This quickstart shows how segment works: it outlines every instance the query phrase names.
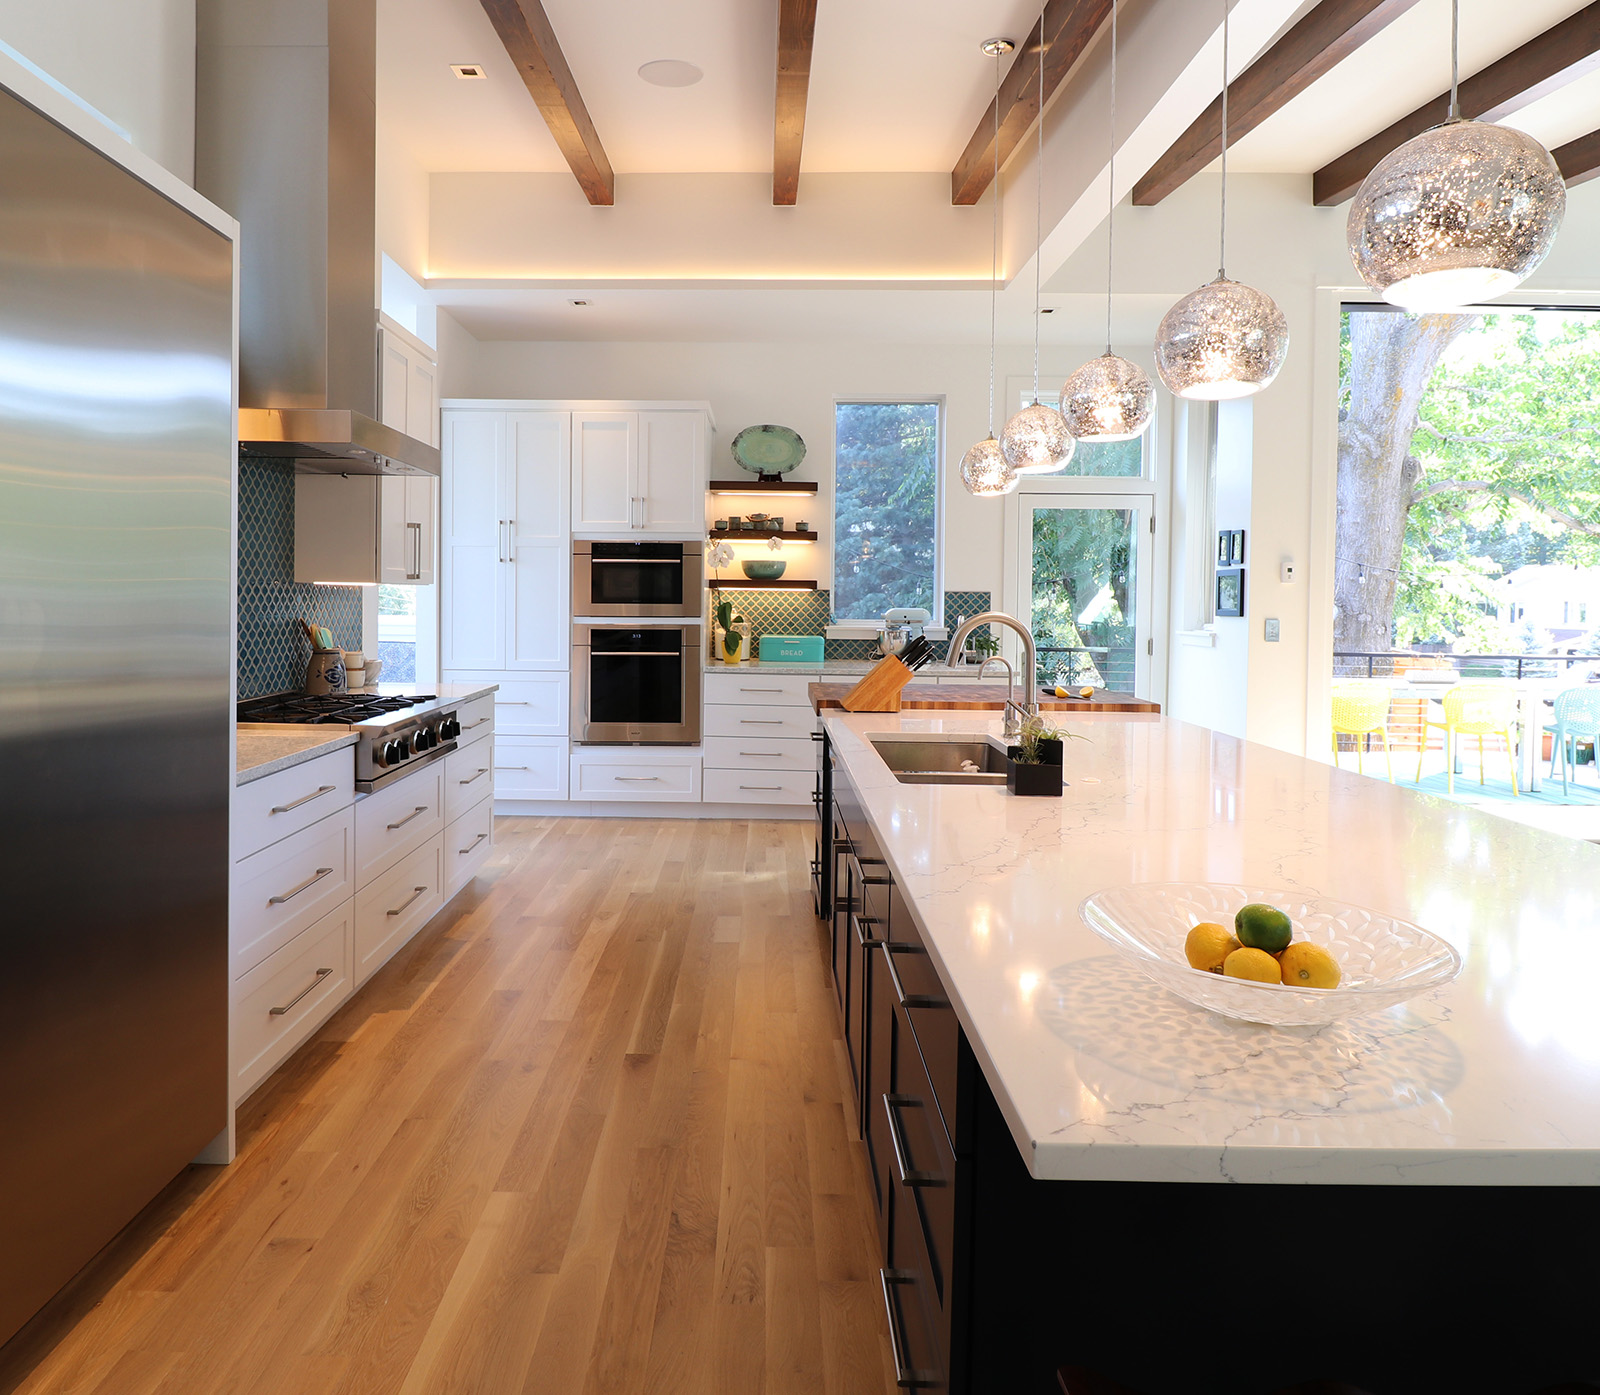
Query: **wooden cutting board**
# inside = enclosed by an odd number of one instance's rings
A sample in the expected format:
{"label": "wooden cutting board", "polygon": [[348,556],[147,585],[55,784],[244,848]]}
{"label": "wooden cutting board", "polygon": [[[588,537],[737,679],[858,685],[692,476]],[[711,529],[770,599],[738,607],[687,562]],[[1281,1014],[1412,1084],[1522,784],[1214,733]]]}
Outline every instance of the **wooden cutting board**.
{"label": "wooden cutting board", "polygon": [[[1005,689],[997,684],[945,684],[913,680],[900,690],[900,710],[954,710],[1001,711],[1005,704]],[[1160,714],[1160,705],[1128,694],[1097,689],[1091,699],[1063,699],[1040,693],[1040,709],[1053,712],[1090,711]],[[856,684],[850,682],[813,682],[807,687],[813,710],[842,709],[843,699]]]}

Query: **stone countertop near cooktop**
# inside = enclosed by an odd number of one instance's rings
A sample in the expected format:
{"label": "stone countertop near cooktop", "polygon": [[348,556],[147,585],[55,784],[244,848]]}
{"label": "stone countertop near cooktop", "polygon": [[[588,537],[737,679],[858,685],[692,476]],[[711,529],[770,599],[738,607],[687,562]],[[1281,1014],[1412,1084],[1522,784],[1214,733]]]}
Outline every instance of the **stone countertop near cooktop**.
{"label": "stone countertop near cooktop", "polygon": [[[865,738],[875,732],[999,732],[974,714],[826,714],[825,724],[1028,1166],[1037,1178],[1161,1182],[1551,1185],[1600,1185],[1600,848],[1177,720],[1087,712],[1062,724],[1089,740],[1068,743],[1063,798],[1016,798],[1003,789],[900,784]],[[1416,922],[1456,946],[1465,964],[1453,983],[1399,1007],[1319,1028],[1280,1029],[1224,1019],[1167,994],[1126,963],[1080,921],[1078,905],[1091,893],[1136,882],[1236,882],[1324,894]]]}
{"label": "stone countertop near cooktop", "polygon": [[353,747],[358,739],[354,732],[334,727],[318,726],[280,726],[261,724],[246,724],[237,728],[236,785],[243,785],[310,760],[342,747]]}

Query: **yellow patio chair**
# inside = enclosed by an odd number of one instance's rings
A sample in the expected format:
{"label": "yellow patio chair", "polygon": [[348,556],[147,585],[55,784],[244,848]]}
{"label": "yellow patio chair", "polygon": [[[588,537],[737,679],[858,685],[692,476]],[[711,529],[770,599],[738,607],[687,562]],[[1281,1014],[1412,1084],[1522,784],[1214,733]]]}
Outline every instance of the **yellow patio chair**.
{"label": "yellow patio chair", "polygon": [[1362,754],[1368,735],[1375,733],[1379,736],[1384,751],[1389,782],[1393,783],[1393,772],[1387,736],[1391,691],[1388,685],[1375,681],[1354,680],[1335,683],[1332,688],[1332,740],[1336,768],[1339,764],[1339,735],[1355,736],[1359,773],[1363,773]]}
{"label": "yellow patio chair", "polygon": [[1516,758],[1511,729],[1516,717],[1517,697],[1515,690],[1502,686],[1462,684],[1443,697],[1443,721],[1436,720],[1431,710],[1424,715],[1416,782],[1420,783],[1423,759],[1427,746],[1428,729],[1438,727],[1444,731],[1448,790],[1453,794],[1456,737],[1460,735],[1477,735],[1480,758],[1480,785],[1485,783],[1483,736],[1490,734],[1500,735],[1506,743],[1513,795],[1517,798]]}

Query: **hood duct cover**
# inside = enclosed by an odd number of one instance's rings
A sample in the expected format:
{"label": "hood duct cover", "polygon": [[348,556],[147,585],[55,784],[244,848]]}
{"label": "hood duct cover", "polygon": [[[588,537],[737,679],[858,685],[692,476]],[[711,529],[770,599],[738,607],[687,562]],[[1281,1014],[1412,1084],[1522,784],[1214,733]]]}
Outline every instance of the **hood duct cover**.
{"label": "hood duct cover", "polygon": [[350,473],[440,474],[440,450],[378,422],[377,259],[375,221],[376,0],[199,0],[197,7],[197,107],[196,188],[240,220],[240,445],[258,453],[296,459],[302,469]]}

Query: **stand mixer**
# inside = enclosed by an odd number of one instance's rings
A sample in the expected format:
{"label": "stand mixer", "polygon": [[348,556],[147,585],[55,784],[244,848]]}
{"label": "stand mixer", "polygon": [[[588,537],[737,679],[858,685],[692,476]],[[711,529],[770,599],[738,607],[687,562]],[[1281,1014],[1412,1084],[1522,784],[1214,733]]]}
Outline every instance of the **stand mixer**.
{"label": "stand mixer", "polygon": [[925,627],[930,623],[931,615],[927,609],[911,607],[907,608],[894,608],[886,612],[883,617],[878,642],[880,653],[886,656],[900,654],[911,641],[923,636]]}

